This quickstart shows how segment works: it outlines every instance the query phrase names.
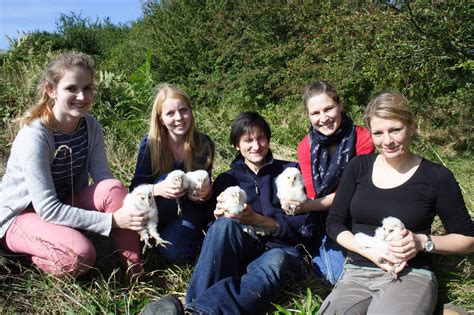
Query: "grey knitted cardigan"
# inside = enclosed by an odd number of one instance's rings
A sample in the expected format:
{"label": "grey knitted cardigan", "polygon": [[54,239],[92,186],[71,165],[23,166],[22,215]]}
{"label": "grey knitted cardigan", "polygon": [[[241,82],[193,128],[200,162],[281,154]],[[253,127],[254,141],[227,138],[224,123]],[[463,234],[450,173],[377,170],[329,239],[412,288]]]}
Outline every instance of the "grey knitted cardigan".
{"label": "grey knitted cardigan", "polygon": [[[61,202],[57,197],[51,174],[51,167],[55,152],[55,144],[52,131],[44,126],[39,119],[29,125],[21,128],[14,140],[5,173],[0,184],[0,238],[3,237],[13,220],[32,203],[36,212],[44,221],[64,226],[96,232],[108,236],[112,227],[112,214],[86,210],[70,206]],[[75,193],[89,185],[89,175],[96,182],[114,177],[108,166],[105,150],[102,130],[97,120],[89,115],[85,115],[88,135],[88,151],[85,168],[80,174],[79,179],[74,188]]]}

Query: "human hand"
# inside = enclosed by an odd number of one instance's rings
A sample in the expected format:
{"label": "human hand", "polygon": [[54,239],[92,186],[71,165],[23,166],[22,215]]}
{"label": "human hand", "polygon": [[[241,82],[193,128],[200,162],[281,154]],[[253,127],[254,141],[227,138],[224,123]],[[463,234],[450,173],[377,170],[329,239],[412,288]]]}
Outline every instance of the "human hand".
{"label": "human hand", "polygon": [[232,214],[226,213],[226,216],[233,219],[242,224],[247,225],[259,226],[265,219],[266,217],[255,212],[251,206],[247,204],[244,204],[244,208],[243,211],[238,214]]}
{"label": "human hand", "polygon": [[406,261],[401,260],[391,255],[380,254],[380,251],[371,248],[367,248],[363,250],[362,255],[366,257],[376,265],[385,271],[397,274],[401,271],[407,266]]}
{"label": "human hand", "polygon": [[224,204],[225,198],[224,198],[221,193],[216,199],[217,203],[216,204],[216,208],[214,212],[214,215],[218,214],[219,216],[220,217],[224,215],[227,209],[225,208]]}
{"label": "human hand", "polygon": [[188,192],[187,195],[188,199],[194,202],[202,202],[209,199],[212,193],[212,190],[211,185],[204,185],[200,190],[196,190],[192,192]]}
{"label": "human hand", "polygon": [[187,191],[180,186],[181,185],[176,185],[172,180],[167,177],[166,179],[158,183],[153,185],[153,189],[152,189],[154,196],[160,196],[169,199],[176,199],[183,196],[186,192]]}
{"label": "human hand", "polygon": [[221,193],[216,199],[217,203],[216,205],[216,209],[214,211],[214,215],[216,219],[217,219],[223,216],[227,216],[226,215],[227,210],[224,205],[225,198],[224,198]]}
{"label": "human hand", "polygon": [[416,234],[404,228],[401,232],[402,239],[397,241],[393,241],[389,242],[389,249],[392,255],[396,258],[402,260],[407,261],[416,256],[419,251],[423,249],[422,238],[421,234]]}
{"label": "human hand", "polygon": [[136,231],[141,231],[145,227],[149,220],[149,216],[146,212],[137,210],[131,211],[129,209],[121,208],[112,214],[112,227],[117,228],[128,229]]}
{"label": "human hand", "polygon": [[[222,198],[221,201],[217,203],[216,208],[214,211],[214,215],[216,219],[217,219],[224,216],[233,220],[240,223],[241,214],[234,214],[227,211],[227,210],[223,205]],[[219,196],[218,199],[219,201]]]}
{"label": "human hand", "polygon": [[303,209],[304,202],[292,200],[281,200],[281,206],[283,211],[288,215],[294,215],[300,213],[305,212]]}
{"label": "human hand", "polygon": [[225,216],[225,211],[221,209],[218,209],[216,208],[213,213],[214,213],[214,215],[215,219],[219,219],[221,217]]}

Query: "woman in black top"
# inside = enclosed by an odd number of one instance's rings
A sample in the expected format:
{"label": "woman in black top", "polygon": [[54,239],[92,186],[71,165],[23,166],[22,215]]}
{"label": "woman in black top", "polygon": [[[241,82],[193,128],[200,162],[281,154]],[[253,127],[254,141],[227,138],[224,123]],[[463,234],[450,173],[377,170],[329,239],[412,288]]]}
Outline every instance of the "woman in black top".
{"label": "woman in black top", "polygon": [[[459,186],[453,175],[447,168],[417,156],[410,151],[411,138],[416,130],[413,115],[405,98],[400,93],[382,93],[369,103],[364,114],[364,120],[371,133],[373,143],[380,153],[355,157],[348,165],[342,178],[327,220],[327,234],[350,252],[343,276],[321,307],[320,314],[366,313],[371,314],[432,314],[437,300],[437,283],[434,275],[430,270],[432,253],[469,253],[474,251],[474,224],[465,206]],[[379,254],[355,243],[354,234],[361,232],[372,236],[384,218],[390,216],[400,219],[405,226],[401,233],[401,240],[389,242],[389,254]],[[431,227],[435,215],[439,216],[448,234],[440,236],[431,235]],[[396,279],[388,277],[386,271],[390,271],[395,263],[394,271],[397,275]]]}

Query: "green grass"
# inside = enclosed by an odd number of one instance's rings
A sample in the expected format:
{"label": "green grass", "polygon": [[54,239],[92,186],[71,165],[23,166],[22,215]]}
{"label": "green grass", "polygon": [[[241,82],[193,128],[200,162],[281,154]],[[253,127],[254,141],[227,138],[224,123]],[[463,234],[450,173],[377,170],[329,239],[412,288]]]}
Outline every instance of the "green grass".
{"label": "green grass", "polygon": [[[88,274],[76,279],[65,277],[60,278],[45,274],[18,258],[0,257],[0,313],[28,313],[35,312],[48,313],[89,314],[138,314],[145,304],[165,294],[174,293],[184,300],[186,289],[194,264],[176,265],[169,265],[151,251],[147,252],[145,267],[146,275],[137,282],[130,284],[124,281],[118,258],[109,239],[94,235],[90,235],[97,247],[98,257],[96,267]],[[470,311],[474,310],[474,257],[474,255],[435,255],[434,266],[439,281],[439,305],[451,303]],[[238,108],[214,110],[204,108],[196,110],[196,121],[201,130],[210,135],[216,144],[216,159],[213,172],[214,177],[221,172],[226,170],[235,153],[228,141],[229,124],[242,109]],[[473,159],[469,153],[457,153],[419,140],[413,145],[417,153],[433,161],[444,164],[453,171],[462,188],[466,204],[472,216],[474,207],[472,202],[474,195]],[[306,126],[305,119],[301,114],[301,108],[296,108],[292,111],[279,112],[279,107],[270,112],[264,112],[274,132],[272,148],[276,156],[292,160],[296,158],[296,143],[304,134]],[[308,277],[303,281],[287,286],[279,300],[275,302],[272,314],[315,314],[320,304],[330,291],[314,278]],[[117,177],[127,184],[132,177],[135,165],[136,151],[139,139],[146,130],[146,123],[143,122],[143,131],[135,135],[123,128],[118,132],[106,132],[106,143],[108,155],[113,171]],[[283,138],[290,125],[293,129],[294,139]],[[434,225],[437,233],[442,233],[441,225],[438,219]],[[277,117],[284,117],[282,122],[276,121]]]}

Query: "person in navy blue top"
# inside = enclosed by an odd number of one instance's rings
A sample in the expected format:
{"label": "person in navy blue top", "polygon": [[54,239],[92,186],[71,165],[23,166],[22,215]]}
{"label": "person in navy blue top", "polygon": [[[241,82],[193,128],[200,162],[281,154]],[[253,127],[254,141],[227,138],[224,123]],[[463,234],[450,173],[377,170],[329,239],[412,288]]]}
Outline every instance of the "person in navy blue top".
{"label": "person in navy blue top", "polygon": [[[257,112],[244,112],[234,120],[231,130],[231,142],[238,152],[228,171],[219,175],[213,183],[213,200],[216,204],[214,215],[216,219],[205,236],[200,255],[191,278],[186,297],[186,311],[205,314],[265,314],[279,296],[284,285],[290,281],[299,279],[303,276],[305,268],[303,248],[310,240],[305,239],[301,230],[307,216],[305,213],[291,216],[285,214],[276,195],[275,179],[286,167],[296,167],[297,163],[275,159],[270,150],[271,131],[266,121]],[[247,203],[242,213],[235,215],[228,213],[224,206],[224,198],[221,194],[227,187],[239,185],[247,193]],[[183,306],[175,296],[169,295],[146,306],[142,314],[156,314],[171,311],[177,314],[183,314]]]}
{"label": "person in navy blue top", "polygon": [[[213,194],[210,186],[203,187],[197,194],[189,194],[181,187],[176,187],[171,180],[166,180],[167,175],[172,171],[179,169],[185,172],[201,169],[207,171],[211,175],[214,156],[214,144],[208,136],[196,130],[191,102],[187,94],[176,86],[169,84],[160,84],[157,89],[151,114],[149,131],[140,142],[135,173],[130,186],[130,192],[137,186],[143,184],[150,184],[157,204],[159,215],[158,230],[162,238],[172,243],[165,247],[157,247],[158,253],[164,257],[168,262],[177,263],[194,259],[201,245],[204,235],[203,231],[213,218],[212,209],[207,202]],[[182,216],[178,216],[177,199],[179,197]]]}

